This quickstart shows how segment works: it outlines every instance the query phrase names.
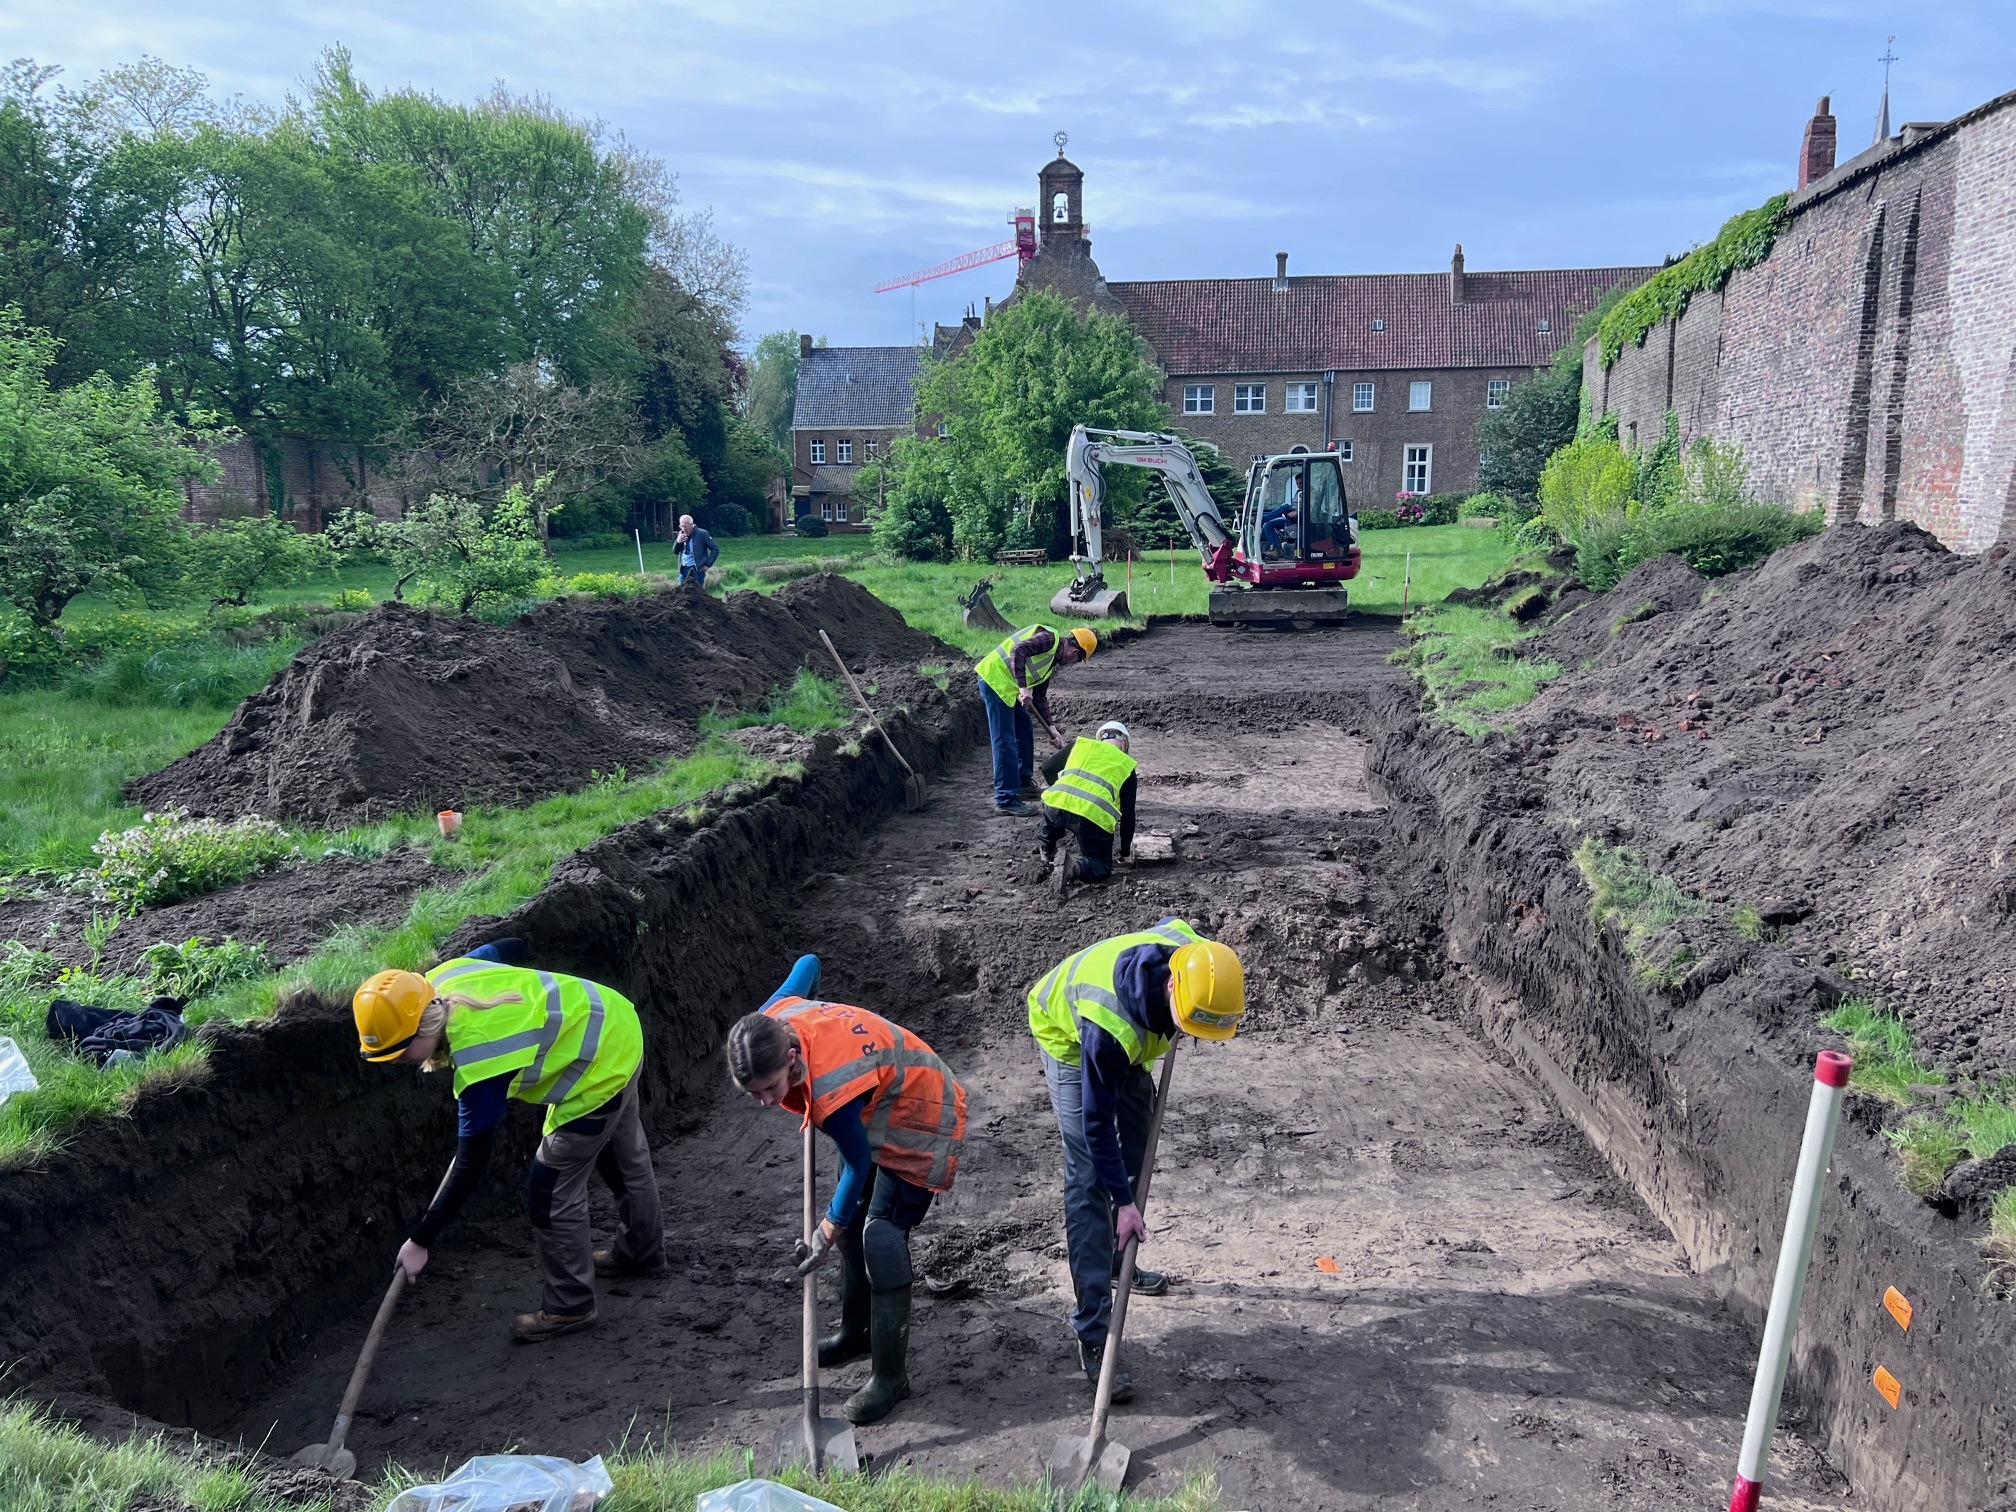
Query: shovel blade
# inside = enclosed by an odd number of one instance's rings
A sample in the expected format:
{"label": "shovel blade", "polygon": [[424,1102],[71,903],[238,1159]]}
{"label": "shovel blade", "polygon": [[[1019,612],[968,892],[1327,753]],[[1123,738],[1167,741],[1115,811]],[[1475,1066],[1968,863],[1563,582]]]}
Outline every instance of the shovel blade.
{"label": "shovel blade", "polygon": [[1093,1473],[1098,1485],[1108,1493],[1117,1493],[1122,1489],[1131,1461],[1131,1451],[1126,1446],[1109,1440],[1104,1446]]}
{"label": "shovel blade", "polygon": [[1101,1443],[1087,1435],[1069,1435],[1056,1440],[1047,1468],[1046,1478],[1052,1490],[1067,1496],[1075,1495],[1092,1473],[1098,1461]]}
{"label": "shovel blade", "polygon": [[820,1417],[813,1426],[798,1420],[779,1429],[773,1447],[772,1462],[777,1469],[798,1467],[815,1468],[822,1474],[855,1474],[860,1470],[859,1455],[851,1424],[836,1418]]}
{"label": "shovel blade", "polygon": [[926,806],[928,799],[928,792],[925,781],[921,776],[913,772],[907,776],[905,786],[905,808],[911,811],[918,811]]}
{"label": "shovel blade", "polygon": [[291,1457],[290,1463],[303,1467],[322,1470],[336,1480],[350,1480],[355,1476],[356,1462],[354,1454],[346,1448],[337,1449],[332,1456],[329,1444],[323,1443],[305,1447]]}

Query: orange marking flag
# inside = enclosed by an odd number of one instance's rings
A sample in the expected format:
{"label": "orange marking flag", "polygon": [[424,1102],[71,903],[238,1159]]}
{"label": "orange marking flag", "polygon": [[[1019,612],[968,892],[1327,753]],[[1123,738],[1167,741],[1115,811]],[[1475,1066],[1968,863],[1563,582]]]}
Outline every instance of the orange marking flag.
{"label": "orange marking flag", "polygon": [[1893,1286],[1886,1289],[1882,1300],[1885,1307],[1901,1329],[1908,1330],[1911,1325],[1914,1311],[1912,1304]]}
{"label": "orange marking flag", "polygon": [[1901,1382],[1885,1368],[1877,1366],[1872,1377],[1872,1383],[1878,1392],[1893,1410],[1899,1408],[1901,1395]]}
{"label": "orange marking flag", "polygon": [[1315,1263],[1318,1271],[1328,1274],[1337,1274],[1340,1270],[1338,1263],[1333,1257],[1325,1255],[1317,1258]]}

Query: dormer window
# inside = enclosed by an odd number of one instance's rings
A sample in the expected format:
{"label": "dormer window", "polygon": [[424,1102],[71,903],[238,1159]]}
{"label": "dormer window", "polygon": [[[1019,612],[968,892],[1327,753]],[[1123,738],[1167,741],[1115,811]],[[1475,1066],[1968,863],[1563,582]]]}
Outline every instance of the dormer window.
{"label": "dormer window", "polygon": [[1545,334],[1551,332],[1551,321],[1547,319],[1541,319],[1538,323],[1538,332]]}
{"label": "dormer window", "polygon": [[1385,323],[1383,318],[1374,318],[1371,323],[1371,329],[1375,332],[1383,332],[1385,329]]}

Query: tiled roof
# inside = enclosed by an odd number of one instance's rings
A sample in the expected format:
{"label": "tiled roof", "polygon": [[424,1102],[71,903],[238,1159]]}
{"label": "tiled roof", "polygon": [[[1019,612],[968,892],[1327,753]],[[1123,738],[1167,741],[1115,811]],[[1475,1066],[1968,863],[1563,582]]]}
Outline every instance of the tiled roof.
{"label": "tiled roof", "polygon": [[1109,286],[1172,374],[1473,367],[1536,367],[1546,363],[1572,331],[1574,320],[1613,286],[1637,286],[1658,269],[1650,267],[1467,273],[1464,304],[1451,305],[1448,273],[1292,276],[1286,291],[1277,291],[1271,278],[1110,282]]}
{"label": "tiled roof", "polygon": [[920,349],[910,346],[881,347],[815,347],[801,360],[792,425],[794,429],[907,428],[914,424],[914,385],[920,361]]}

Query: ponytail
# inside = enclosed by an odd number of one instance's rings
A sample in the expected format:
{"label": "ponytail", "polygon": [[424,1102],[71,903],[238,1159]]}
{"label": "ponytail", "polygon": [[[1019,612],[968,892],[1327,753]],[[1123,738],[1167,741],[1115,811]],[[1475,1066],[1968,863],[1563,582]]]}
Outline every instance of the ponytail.
{"label": "ponytail", "polygon": [[465,993],[452,992],[436,997],[423,1011],[416,1027],[416,1035],[443,1034],[442,1039],[434,1054],[426,1061],[424,1069],[431,1071],[447,1070],[452,1064],[452,1056],[444,1034],[451,1009],[467,1009],[486,1011],[511,1003],[524,1002],[522,994],[511,992],[490,998],[478,998]]}
{"label": "ponytail", "polygon": [[751,1082],[775,1073],[787,1065],[794,1037],[784,1024],[764,1013],[751,1013],[736,1021],[730,1028],[726,1043],[726,1059],[731,1076],[737,1085],[746,1089]]}

